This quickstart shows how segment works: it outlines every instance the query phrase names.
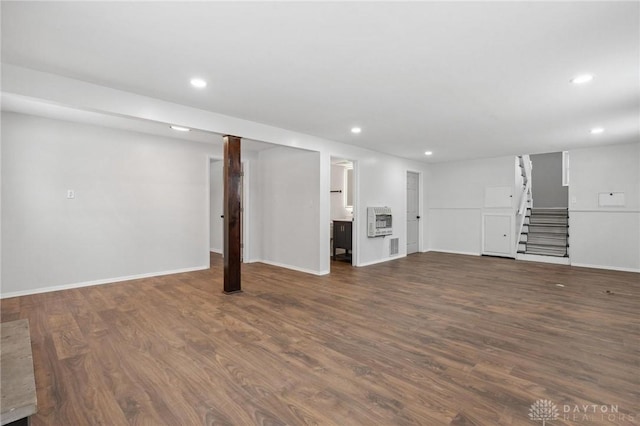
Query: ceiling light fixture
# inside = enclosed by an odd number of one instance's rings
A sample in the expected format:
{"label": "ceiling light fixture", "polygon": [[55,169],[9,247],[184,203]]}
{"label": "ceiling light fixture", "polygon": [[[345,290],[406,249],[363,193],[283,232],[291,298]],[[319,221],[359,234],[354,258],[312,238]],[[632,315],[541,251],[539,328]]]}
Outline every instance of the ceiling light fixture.
{"label": "ceiling light fixture", "polygon": [[592,128],[590,132],[592,134],[602,134],[604,132],[604,128],[600,127],[595,127],[597,128]]}
{"label": "ceiling light fixture", "polygon": [[426,156],[430,156],[434,153],[431,151],[425,151],[424,155],[425,154]]}
{"label": "ceiling light fixture", "polygon": [[190,82],[193,87],[200,88],[204,88],[207,86],[207,82],[204,80],[200,78],[192,78],[190,81]]}
{"label": "ceiling light fixture", "polygon": [[592,81],[594,77],[590,74],[582,74],[576,76],[570,80],[571,83],[576,84],[583,84]]}
{"label": "ceiling light fixture", "polygon": [[178,131],[185,132],[189,132],[191,129],[184,127],[179,126],[171,125],[171,129]]}
{"label": "ceiling light fixture", "polygon": [[357,134],[361,133],[362,129],[359,127],[353,127],[352,129],[351,127],[351,132],[355,134]]}

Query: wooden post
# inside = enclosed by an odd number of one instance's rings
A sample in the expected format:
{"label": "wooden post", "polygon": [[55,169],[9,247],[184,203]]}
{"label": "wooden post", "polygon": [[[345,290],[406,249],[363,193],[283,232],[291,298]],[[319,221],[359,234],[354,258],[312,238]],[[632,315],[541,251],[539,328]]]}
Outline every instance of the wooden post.
{"label": "wooden post", "polygon": [[241,137],[226,135],[224,139],[224,258],[224,293],[232,293],[241,292],[241,186]]}

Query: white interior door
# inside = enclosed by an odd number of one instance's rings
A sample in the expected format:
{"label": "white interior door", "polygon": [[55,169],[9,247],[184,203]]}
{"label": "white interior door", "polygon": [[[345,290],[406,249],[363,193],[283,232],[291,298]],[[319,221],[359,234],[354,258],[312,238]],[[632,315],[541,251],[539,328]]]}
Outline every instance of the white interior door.
{"label": "white interior door", "polygon": [[500,214],[490,215],[484,215],[483,228],[483,240],[484,244],[483,251],[484,254],[506,255],[511,255],[511,236],[512,232],[511,217],[510,215],[498,215]]}
{"label": "white interior door", "polygon": [[407,254],[415,253],[418,251],[419,231],[419,174],[414,172],[407,172],[407,250]]}

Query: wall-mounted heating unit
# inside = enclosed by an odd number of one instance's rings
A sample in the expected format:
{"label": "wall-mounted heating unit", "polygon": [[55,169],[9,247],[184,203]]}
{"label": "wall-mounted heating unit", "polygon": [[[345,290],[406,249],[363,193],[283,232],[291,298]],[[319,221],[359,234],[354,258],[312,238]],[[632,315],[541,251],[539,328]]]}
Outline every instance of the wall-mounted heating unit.
{"label": "wall-mounted heating unit", "polygon": [[367,233],[368,237],[376,237],[390,235],[393,233],[392,228],[392,215],[390,207],[367,207]]}

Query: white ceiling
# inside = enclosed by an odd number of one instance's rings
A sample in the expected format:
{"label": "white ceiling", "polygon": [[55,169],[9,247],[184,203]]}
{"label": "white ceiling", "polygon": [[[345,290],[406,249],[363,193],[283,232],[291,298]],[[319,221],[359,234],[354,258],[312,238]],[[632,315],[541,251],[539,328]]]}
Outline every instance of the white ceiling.
{"label": "white ceiling", "polygon": [[[426,160],[424,150],[434,151],[431,161],[557,151],[583,146],[640,141],[640,2],[599,2],[348,2],[260,3],[232,2],[2,2],[2,61],[178,103],[414,159]],[[583,72],[593,73],[596,80],[581,87],[569,84],[570,77]],[[188,80],[196,75],[210,82],[204,91],[191,88]],[[590,127],[605,126],[604,135],[590,135]],[[363,128],[361,135],[352,135],[349,130],[355,124]]]}

